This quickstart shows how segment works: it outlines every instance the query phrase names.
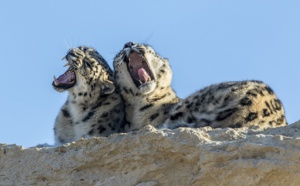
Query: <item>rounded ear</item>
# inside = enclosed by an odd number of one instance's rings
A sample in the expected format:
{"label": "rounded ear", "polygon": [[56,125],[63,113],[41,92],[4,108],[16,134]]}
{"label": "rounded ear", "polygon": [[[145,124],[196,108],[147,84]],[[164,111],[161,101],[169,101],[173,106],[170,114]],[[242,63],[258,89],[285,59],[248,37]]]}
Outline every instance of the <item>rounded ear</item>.
{"label": "rounded ear", "polygon": [[101,88],[102,92],[101,90],[101,94],[110,94],[114,92],[115,88],[115,86],[113,82],[108,80],[104,80],[102,83]]}

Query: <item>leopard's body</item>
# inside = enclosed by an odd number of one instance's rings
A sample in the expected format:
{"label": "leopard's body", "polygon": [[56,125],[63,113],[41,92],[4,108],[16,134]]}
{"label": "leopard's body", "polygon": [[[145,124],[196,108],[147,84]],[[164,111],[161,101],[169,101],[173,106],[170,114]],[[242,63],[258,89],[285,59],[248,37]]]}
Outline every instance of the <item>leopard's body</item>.
{"label": "leopard's body", "polygon": [[227,82],[211,85],[193,94],[176,105],[173,109],[168,120],[164,123],[164,127],[168,128],[187,127],[200,127],[209,126],[215,128],[220,128],[229,127],[234,128],[259,126],[264,128],[271,127],[277,127],[287,125],[283,106],[281,102],[270,87],[261,81],[239,81],[237,82]]}
{"label": "leopard's body", "polygon": [[161,57],[155,52],[151,46],[129,42],[125,45],[123,49],[114,59],[115,76],[116,84],[125,102],[125,109],[127,122],[126,131],[135,130],[139,129],[148,124],[152,125],[159,128],[166,127],[171,129],[179,127],[197,127],[210,126],[215,128],[234,127],[250,127],[254,126],[269,127],[286,126],[286,121],[283,107],[280,101],[270,87],[259,81],[250,81],[228,82],[212,85],[199,91],[184,99],[178,98],[171,86],[172,72],[167,59]]}
{"label": "leopard's body", "polygon": [[107,136],[113,133],[122,131],[124,118],[124,106],[121,96],[115,92],[113,73],[106,61],[103,58],[95,49],[82,46],[77,48],[71,48],[65,57],[69,69],[61,76],[53,81],[53,88],[60,92],[66,90],[68,91],[68,96],[67,100],[60,110],[55,122],[54,130],[55,134],[55,141],[56,145],[59,145],[77,140],[81,138],[89,138],[95,136]]}

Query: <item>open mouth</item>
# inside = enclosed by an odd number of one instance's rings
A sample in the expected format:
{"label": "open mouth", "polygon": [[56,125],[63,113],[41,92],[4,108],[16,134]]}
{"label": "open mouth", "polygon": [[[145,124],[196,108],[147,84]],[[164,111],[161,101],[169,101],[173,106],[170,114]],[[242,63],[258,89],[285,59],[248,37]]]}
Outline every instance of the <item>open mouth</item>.
{"label": "open mouth", "polygon": [[128,57],[125,58],[125,62],[127,63],[127,67],[133,81],[137,87],[138,87],[144,84],[153,80],[154,80],[153,74],[150,69],[146,59],[140,54],[132,50]]}
{"label": "open mouth", "polygon": [[72,87],[76,84],[76,76],[74,71],[70,69],[72,68],[70,67],[66,72],[57,78],[54,75],[54,80],[52,84],[54,87],[62,89],[68,89]]}

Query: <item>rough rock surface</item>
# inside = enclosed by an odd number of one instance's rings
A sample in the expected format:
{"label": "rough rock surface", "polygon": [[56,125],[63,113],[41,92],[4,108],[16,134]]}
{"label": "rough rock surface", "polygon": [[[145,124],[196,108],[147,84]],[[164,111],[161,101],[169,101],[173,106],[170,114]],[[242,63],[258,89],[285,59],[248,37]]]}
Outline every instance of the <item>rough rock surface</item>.
{"label": "rough rock surface", "polygon": [[197,129],[181,128],[174,130],[157,130],[149,125],[143,129],[133,133],[112,135],[107,138],[95,138],[87,140],[81,140],[64,146],[49,148],[29,148],[25,149],[16,145],[0,145],[0,185],[90,185],[104,186],[131,185],[145,186],[168,185],[242,185],[249,186],[266,185],[279,186],[286,185],[293,186],[300,185],[300,120],[296,123],[282,128],[264,130],[260,129],[212,129],[208,127]]}

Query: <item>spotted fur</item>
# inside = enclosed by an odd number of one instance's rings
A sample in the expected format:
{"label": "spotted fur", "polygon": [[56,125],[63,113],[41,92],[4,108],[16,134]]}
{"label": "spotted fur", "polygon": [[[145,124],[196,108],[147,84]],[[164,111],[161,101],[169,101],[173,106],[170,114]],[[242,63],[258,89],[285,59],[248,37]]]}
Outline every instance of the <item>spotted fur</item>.
{"label": "spotted fur", "polygon": [[121,96],[115,92],[113,73],[107,63],[99,53],[93,48],[81,46],[81,47],[70,49],[65,57],[69,69],[61,76],[53,81],[53,85],[54,89],[60,92],[66,90],[69,92],[67,100],[60,110],[55,122],[54,130],[55,132],[55,142],[58,145],[77,140],[81,138],[89,138],[93,136],[107,136],[110,134],[121,131],[124,119],[124,107]]}
{"label": "spotted fur", "polygon": [[228,82],[212,85],[202,89],[183,100],[174,107],[170,115],[170,116],[164,124],[164,127],[168,128],[187,127],[200,127],[209,126],[214,128],[233,127],[231,128],[260,126],[264,128],[271,127],[277,127],[287,125],[283,106],[281,102],[270,87],[261,81],[241,81],[239,82]]}
{"label": "spotted fur", "polygon": [[197,127],[210,126],[215,128],[222,127],[250,127],[258,125],[262,127],[275,127],[287,125],[285,117],[283,105],[269,86],[262,82],[254,81],[228,82],[212,85],[201,90],[182,100],[177,97],[171,86],[172,72],[167,59],[161,57],[155,52],[151,46],[128,42],[114,60],[115,76],[116,84],[125,102],[126,119],[127,119],[126,131],[136,130],[148,124],[152,125],[159,128],[164,127],[172,129],[179,127]]}
{"label": "spotted fur", "polygon": [[123,49],[114,59],[115,79],[116,85],[119,90],[125,102],[126,121],[125,131],[137,130],[148,124],[155,126],[157,126],[165,121],[168,117],[170,110],[179,100],[171,86],[172,72],[169,64],[168,59],[160,57],[153,49],[151,46],[128,42]]}

